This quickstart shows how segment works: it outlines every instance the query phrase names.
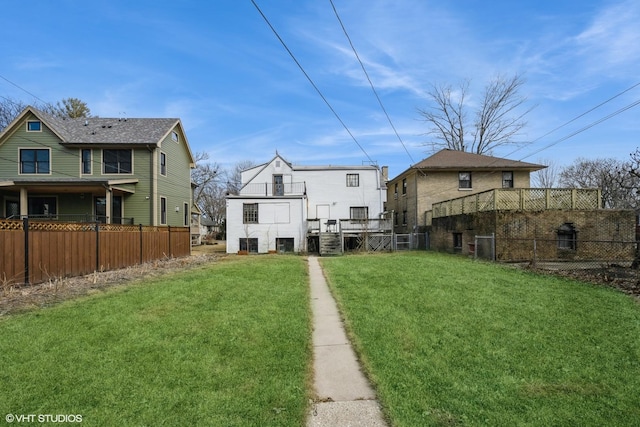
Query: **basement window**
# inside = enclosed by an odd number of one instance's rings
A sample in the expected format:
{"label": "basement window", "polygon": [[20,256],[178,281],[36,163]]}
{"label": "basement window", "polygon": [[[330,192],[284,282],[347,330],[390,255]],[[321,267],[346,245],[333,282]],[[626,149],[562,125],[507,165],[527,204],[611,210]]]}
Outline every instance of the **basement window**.
{"label": "basement window", "polygon": [[577,232],[573,224],[571,223],[566,223],[561,226],[557,229],[558,244],[558,248],[562,250],[576,250]]}
{"label": "basement window", "polygon": [[246,251],[249,253],[258,253],[258,239],[256,238],[240,238],[239,241],[239,250],[242,251]]}
{"label": "basement window", "polygon": [[462,248],[462,233],[456,232],[454,232],[453,235],[453,246],[455,250],[461,250]]}

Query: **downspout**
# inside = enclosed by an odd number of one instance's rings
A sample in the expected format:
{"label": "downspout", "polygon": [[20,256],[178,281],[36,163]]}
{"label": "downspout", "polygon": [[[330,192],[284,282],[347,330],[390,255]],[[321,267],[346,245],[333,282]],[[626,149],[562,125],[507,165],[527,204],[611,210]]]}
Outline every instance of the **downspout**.
{"label": "downspout", "polygon": [[417,170],[414,176],[414,191],[416,204],[415,205],[415,220],[412,232],[414,232],[415,233],[418,227],[418,220],[419,222],[418,211],[419,198],[418,191],[418,174]]}

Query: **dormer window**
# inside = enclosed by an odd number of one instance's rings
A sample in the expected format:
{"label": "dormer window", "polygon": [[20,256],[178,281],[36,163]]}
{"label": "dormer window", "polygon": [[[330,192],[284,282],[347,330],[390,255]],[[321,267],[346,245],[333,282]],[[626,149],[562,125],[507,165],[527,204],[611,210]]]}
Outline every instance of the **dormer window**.
{"label": "dormer window", "polygon": [[41,122],[38,120],[34,120],[30,121],[27,121],[27,132],[41,132]]}

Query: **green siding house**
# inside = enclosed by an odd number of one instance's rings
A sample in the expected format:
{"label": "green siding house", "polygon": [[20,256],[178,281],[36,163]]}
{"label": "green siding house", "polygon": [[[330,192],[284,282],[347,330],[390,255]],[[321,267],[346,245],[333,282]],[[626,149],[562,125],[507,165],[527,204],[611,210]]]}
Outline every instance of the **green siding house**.
{"label": "green siding house", "polygon": [[190,226],[193,201],[190,171],[195,164],[180,118],[100,118],[94,117],[73,119],[54,117],[32,107],[28,107],[0,133],[0,218],[42,218],[67,221],[98,221],[106,223],[151,225],[156,226]]}

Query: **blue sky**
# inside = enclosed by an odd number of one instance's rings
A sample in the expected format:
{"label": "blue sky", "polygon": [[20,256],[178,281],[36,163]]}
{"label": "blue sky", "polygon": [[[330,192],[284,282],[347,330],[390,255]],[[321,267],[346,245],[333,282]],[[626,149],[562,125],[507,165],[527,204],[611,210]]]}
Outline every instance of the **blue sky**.
{"label": "blue sky", "polygon": [[357,165],[370,160],[389,167],[390,178],[431,154],[426,133],[429,129],[416,110],[430,106],[426,94],[432,84],[454,83],[470,78],[469,106],[477,105],[482,89],[492,76],[523,74],[527,81],[521,92],[535,108],[527,117],[529,123],[518,139],[531,144],[495,150],[494,155],[532,162],[550,159],[563,166],[580,157],[626,159],[640,144],[640,105],[630,109],[561,142],[567,136],[639,100],[640,85],[545,138],[540,137],[640,81],[640,3],[636,0],[515,1],[439,0],[332,0],[406,149],[391,128],[341,28],[329,0],[255,0],[264,14],[356,139],[357,145],[309,82],[249,0],[178,1],[111,1],[35,0],[30,2],[4,1],[0,43],[0,75],[22,89],[0,78],[0,95],[31,103],[34,95],[50,103],[72,96],[86,101],[94,115],[105,117],[181,117],[193,151],[208,151],[211,160],[227,168],[244,159],[260,163],[270,160],[276,151],[295,164]]}

